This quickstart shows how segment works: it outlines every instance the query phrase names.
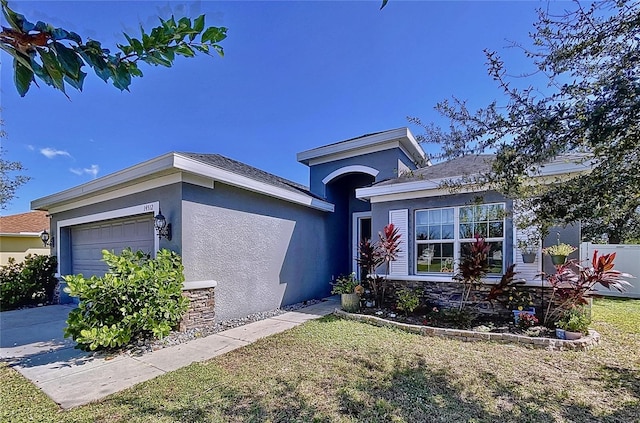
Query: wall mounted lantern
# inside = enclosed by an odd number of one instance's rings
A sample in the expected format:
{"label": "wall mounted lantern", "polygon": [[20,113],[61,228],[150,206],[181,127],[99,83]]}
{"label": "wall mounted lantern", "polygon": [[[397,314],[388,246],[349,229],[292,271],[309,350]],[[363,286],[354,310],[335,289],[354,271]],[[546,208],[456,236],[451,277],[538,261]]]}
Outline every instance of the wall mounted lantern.
{"label": "wall mounted lantern", "polygon": [[50,248],[54,248],[55,244],[55,238],[50,236],[46,229],[40,234],[40,237],[45,247],[49,246]]}
{"label": "wall mounted lantern", "polygon": [[171,232],[171,223],[167,223],[166,218],[162,214],[160,209],[158,213],[154,218],[155,223],[154,225],[160,239],[164,237],[169,241],[170,241],[172,237]]}

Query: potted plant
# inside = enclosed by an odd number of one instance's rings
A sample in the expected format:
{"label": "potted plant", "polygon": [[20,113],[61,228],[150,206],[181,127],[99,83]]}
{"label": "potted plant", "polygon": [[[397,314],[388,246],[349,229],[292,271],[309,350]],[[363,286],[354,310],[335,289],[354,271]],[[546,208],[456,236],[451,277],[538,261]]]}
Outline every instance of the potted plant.
{"label": "potted plant", "polygon": [[578,249],[571,245],[564,243],[558,243],[543,249],[543,253],[549,255],[554,265],[561,265],[565,263],[568,255],[572,253]]}
{"label": "potted plant", "polygon": [[340,275],[332,285],[333,287],[331,294],[341,294],[341,305],[342,309],[348,312],[357,312],[360,308],[360,296],[364,291],[364,289],[357,279],[355,272],[354,272],[347,276]]}
{"label": "potted plant", "polygon": [[565,339],[570,340],[580,339],[584,335],[588,334],[588,327],[591,322],[590,313],[584,306],[576,306],[565,310],[560,319],[556,322],[556,326],[564,331]]}
{"label": "potted plant", "polygon": [[523,262],[529,264],[534,263],[537,255],[537,251],[539,246],[539,238],[527,238],[525,239],[519,239],[517,243],[522,256]]}

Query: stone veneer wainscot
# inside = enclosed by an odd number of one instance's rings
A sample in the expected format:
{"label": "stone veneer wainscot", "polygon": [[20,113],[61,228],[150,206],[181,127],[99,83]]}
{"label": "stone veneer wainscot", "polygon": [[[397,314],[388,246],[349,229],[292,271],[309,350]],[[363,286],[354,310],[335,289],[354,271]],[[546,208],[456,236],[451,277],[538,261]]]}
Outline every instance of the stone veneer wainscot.
{"label": "stone veneer wainscot", "polygon": [[215,322],[215,310],[214,312],[215,300],[214,289],[217,285],[216,281],[205,281],[185,282],[183,288],[183,296],[187,297],[190,301],[189,307],[178,327],[180,331],[184,331],[195,328],[208,326],[212,326]]}

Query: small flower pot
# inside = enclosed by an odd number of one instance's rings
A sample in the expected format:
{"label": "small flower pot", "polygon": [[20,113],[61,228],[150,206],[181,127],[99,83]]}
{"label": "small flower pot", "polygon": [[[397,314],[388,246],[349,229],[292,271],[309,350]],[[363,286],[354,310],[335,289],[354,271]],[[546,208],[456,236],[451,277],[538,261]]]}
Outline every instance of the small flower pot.
{"label": "small flower pot", "polygon": [[562,340],[566,339],[566,335],[565,330],[560,328],[556,328],[555,331],[556,336],[557,338]]}
{"label": "small flower pot", "polygon": [[348,294],[341,294],[341,306],[344,311],[352,313],[360,311],[360,299],[359,295],[354,293]]}
{"label": "small flower pot", "polygon": [[575,340],[580,339],[583,337],[583,333],[579,332],[575,332],[567,331],[565,329],[565,339],[568,340]]}
{"label": "small flower pot", "polygon": [[524,263],[534,263],[537,255],[536,253],[522,253],[522,258]]}
{"label": "small flower pot", "polygon": [[565,264],[567,257],[568,256],[562,255],[552,255],[550,256],[553,264],[556,265],[561,265]]}

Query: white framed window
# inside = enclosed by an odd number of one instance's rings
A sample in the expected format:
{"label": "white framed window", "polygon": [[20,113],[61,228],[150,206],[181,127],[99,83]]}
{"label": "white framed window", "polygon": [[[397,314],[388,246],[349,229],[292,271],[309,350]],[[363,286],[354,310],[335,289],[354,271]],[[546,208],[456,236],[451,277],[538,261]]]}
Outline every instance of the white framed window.
{"label": "white framed window", "polygon": [[505,203],[500,203],[487,204],[415,210],[415,228],[416,274],[453,273],[458,262],[466,246],[475,241],[475,234],[482,236],[490,246],[489,259],[490,274],[502,274],[504,270],[505,232]]}

